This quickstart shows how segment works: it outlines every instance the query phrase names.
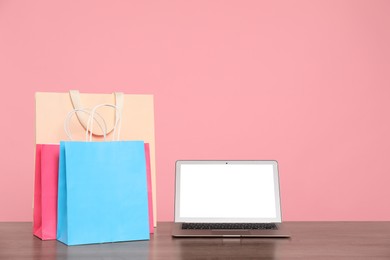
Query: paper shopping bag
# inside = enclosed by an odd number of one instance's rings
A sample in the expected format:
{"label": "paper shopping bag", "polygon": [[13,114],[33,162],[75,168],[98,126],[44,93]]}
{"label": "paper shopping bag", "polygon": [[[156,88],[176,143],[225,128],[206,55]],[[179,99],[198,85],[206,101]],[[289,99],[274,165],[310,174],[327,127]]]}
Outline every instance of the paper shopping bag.
{"label": "paper shopping bag", "polygon": [[[122,120],[121,121],[121,140],[142,140],[149,144],[150,148],[150,163],[153,203],[154,225],[155,227],[157,222],[156,209],[156,180],[155,157],[154,113],[153,95],[132,95],[119,93],[111,94],[86,94],[75,91],[71,91],[68,93],[55,93],[39,92],[35,94],[36,104],[36,144],[40,144],[55,143],[59,144],[61,140],[68,140],[64,130],[64,120],[70,110],[83,108],[90,109],[99,104],[117,104],[121,109]],[[82,126],[85,128],[88,115],[86,113],[83,118],[81,113],[76,113],[80,122],[73,122],[70,128],[75,130],[73,136],[74,140],[83,140],[85,136],[85,131],[75,131]],[[113,128],[117,114],[108,108],[102,108],[98,112],[107,123],[108,135]],[[99,128],[95,126],[94,133],[95,140],[101,140],[102,138],[97,136],[102,134]]]}
{"label": "paper shopping bag", "polygon": [[36,166],[35,173],[34,196],[34,200],[33,229],[33,234],[43,240],[56,239],[57,209],[57,195],[58,173],[59,145],[39,144],[36,147]]}
{"label": "paper shopping bag", "polygon": [[154,233],[154,228],[153,209],[153,202],[152,189],[151,178],[150,159],[150,150],[148,142],[147,144],[146,142],[144,146],[145,152],[146,169],[147,177],[147,181],[148,201],[148,207],[149,221],[149,225],[150,233]]}
{"label": "paper shopping bag", "polygon": [[57,240],[69,245],[140,240],[149,240],[149,227],[147,181],[144,142],[140,141],[85,142],[71,142],[66,141],[60,143],[59,177],[58,182],[58,207]]}

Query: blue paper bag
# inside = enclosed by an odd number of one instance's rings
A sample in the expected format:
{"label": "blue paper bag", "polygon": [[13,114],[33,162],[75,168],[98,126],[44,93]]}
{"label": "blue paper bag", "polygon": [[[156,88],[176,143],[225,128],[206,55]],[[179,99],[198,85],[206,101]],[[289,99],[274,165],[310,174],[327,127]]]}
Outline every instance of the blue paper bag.
{"label": "blue paper bag", "polygon": [[148,203],[146,169],[144,145],[142,141],[83,142],[82,142],[65,141],[60,143],[60,152],[58,190],[58,207],[57,240],[69,245],[140,240],[149,240],[149,232]]}

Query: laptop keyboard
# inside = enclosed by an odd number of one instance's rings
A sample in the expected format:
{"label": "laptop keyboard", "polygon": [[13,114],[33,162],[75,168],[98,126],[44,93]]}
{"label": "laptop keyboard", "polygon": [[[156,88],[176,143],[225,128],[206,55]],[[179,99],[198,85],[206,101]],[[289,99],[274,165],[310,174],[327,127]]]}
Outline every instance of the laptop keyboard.
{"label": "laptop keyboard", "polygon": [[210,229],[225,230],[234,229],[241,230],[239,229],[254,230],[262,230],[273,229],[277,229],[277,226],[273,223],[183,223],[182,225],[182,229],[194,229],[199,230]]}

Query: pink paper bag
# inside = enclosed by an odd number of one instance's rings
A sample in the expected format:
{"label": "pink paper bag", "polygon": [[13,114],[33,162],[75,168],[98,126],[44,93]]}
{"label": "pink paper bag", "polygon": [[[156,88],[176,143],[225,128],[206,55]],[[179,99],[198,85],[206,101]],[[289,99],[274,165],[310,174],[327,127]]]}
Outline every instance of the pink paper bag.
{"label": "pink paper bag", "polygon": [[150,151],[149,144],[147,143],[145,143],[145,149],[146,167],[147,179],[148,197],[149,217],[150,233],[154,233],[154,226],[153,207],[153,202],[152,197],[153,199],[151,173],[150,155]]}
{"label": "pink paper bag", "polygon": [[34,199],[33,234],[43,240],[56,239],[57,213],[58,170],[59,154],[59,145],[53,144],[36,144],[36,161],[35,174]]}

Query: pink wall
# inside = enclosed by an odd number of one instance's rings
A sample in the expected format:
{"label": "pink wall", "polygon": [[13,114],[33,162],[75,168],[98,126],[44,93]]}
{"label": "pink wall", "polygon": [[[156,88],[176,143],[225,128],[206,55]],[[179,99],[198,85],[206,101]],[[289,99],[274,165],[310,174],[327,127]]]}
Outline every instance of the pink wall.
{"label": "pink wall", "polygon": [[32,217],[34,118],[34,91],[66,91],[73,88],[85,92],[109,93],[117,89],[129,93],[150,93],[155,95],[158,202],[158,220],[173,220],[174,161],[178,159],[277,159],[280,164],[283,216],[285,220],[390,220],[388,201],[390,197],[390,113],[390,1],[213,1],[52,1],[48,0],[30,1],[1,0],[0,5],[0,85],[1,91],[0,114],[2,134],[0,141],[0,221],[30,221]]}

